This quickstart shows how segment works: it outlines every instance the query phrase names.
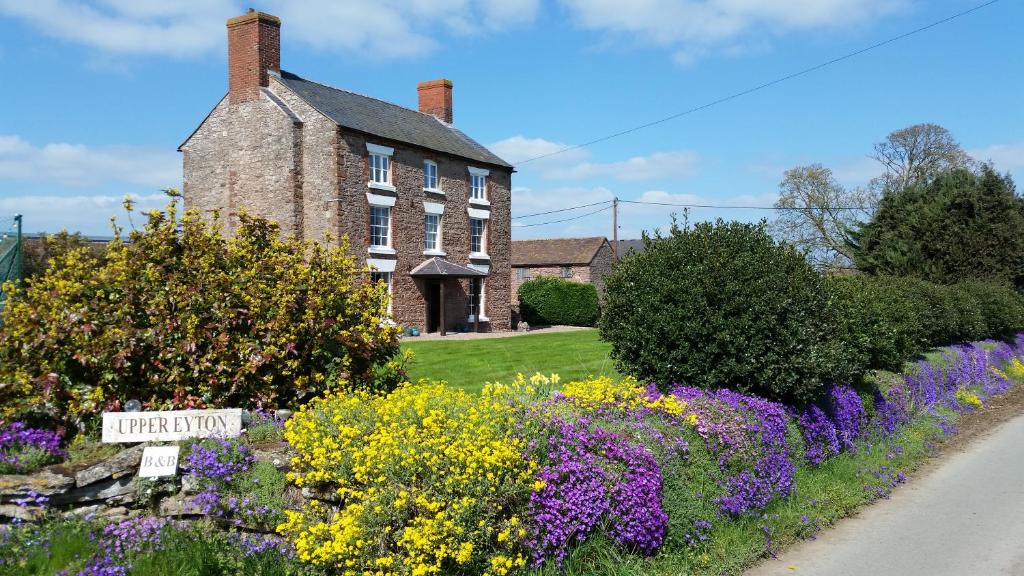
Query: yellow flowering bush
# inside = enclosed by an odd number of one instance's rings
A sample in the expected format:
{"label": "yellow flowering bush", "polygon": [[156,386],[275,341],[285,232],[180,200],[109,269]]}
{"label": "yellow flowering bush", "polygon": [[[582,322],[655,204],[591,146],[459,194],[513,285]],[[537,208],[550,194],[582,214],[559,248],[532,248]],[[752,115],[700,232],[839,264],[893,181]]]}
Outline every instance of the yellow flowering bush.
{"label": "yellow flowering bush", "polygon": [[1018,358],[1014,358],[1005,368],[1005,372],[1009,377],[1019,381],[1024,381],[1024,363]]}
{"label": "yellow flowering bush", "polygon": [[524,457],[524,442],[516,433],[515,409],[498,394],[470,395],[441,383],[405,384],[386,396],[342,389],[308,404],[286,423],[285,437],[297,453],[289,479],[298,485],[332,497],[311,501],[301,511],[291,512],[278,530],[294,544],[298,558],[347,576],[382,575],[479,574],[502,576],[526,564],[520,545],[526,530],[519,515],[532,490],[537,464]]}
{"label": "yellow flowering bush", "polygon": [[144,229],[130,232],[129,241],[113,240],[98,256],[83,249],[70,249],[55,257],[46,271],[19,287],[6,285],[9,296],[0,327],[0,404],[8,418],[26,410],[45,412],[69,425],[83,425],[100,410],[117,408],[129,398],[139,398],[148,409],[297,404],[322,393],[336,380],[360,386],[377,385],[380,373],[389,374],[392,388],[403,377],[387,364],[398,354],[398,328],[388,323],[384,287],[359,280],[363,273],[343,242],[337,248],[281,236],[276,223],[243,215],[230,238],[222,236],[216,216],[209,221],[193,210],[178,214],[176,196],[164,212],[151,211]]}
{"label": "yellow flowering bush", "polygon": [[965,406],[977,408],[982,406],[983,402],[976,393],[964,388],[960,388],[955,395],[957,401],[961,406]]}
{"label": "yellow flowering bush", "polygon": [[614,405],[627,409],[649,408],[663,411],[673,416],[683,415],[686,410],[686,403],[673,395],[667,395],[655,392],[650,393],[633,378],[629,377],[616,381],[606,376],[579,381],[570,382],[561,390],[564,395],[581,403],[598,406],[605,405]]}

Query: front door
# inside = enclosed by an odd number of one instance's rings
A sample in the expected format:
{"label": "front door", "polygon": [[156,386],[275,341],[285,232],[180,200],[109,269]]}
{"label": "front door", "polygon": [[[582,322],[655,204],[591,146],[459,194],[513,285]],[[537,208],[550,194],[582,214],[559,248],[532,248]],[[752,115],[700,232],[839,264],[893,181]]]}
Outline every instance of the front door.
{"label": "front door", "polygon": [[426,330],[428,334],[439,331],[441,321],[440,317],[441,311],[441,287],[439,281],[430,281],[426,287],[426,308],[427,312],[426,316]]}

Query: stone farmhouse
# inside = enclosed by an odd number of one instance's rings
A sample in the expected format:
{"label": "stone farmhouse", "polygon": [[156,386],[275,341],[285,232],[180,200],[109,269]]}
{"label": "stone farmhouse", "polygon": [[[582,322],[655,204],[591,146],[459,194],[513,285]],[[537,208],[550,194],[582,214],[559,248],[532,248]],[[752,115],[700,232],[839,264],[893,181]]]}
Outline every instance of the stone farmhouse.
{"label": "stone farmhouse", "polygon": [[505,330],[510,328],[511,276],[511,184],[512,166],[453,126],[452,83],[444,79],[418,83],[418,111],[322,84],[280,69],[280,20],[273,15],[251,11],[228,21],[228,92],[179,149],[183,153],[185,206],[209,215],[218,210],[227,234],[232,232],[242,211],[278,221],[283,234],[314,240],[347,237],[357,258],[371,270],[366,279],[386,282],[392,295],[392,315],[400,325],[430,332],[458,329]]}
{"label": "stone farmhouse", "polygon": [[615,255],[609,242],[605,237],[591,237],[587,238],[571,238],[512,241],[512,298],[514,303],[518,302],[517,294],[519,286],[527,280],[542,276],[559,277],[574,281],[594,284],[601,299],[604,295],[604,276],[611,272],[615,259]]}

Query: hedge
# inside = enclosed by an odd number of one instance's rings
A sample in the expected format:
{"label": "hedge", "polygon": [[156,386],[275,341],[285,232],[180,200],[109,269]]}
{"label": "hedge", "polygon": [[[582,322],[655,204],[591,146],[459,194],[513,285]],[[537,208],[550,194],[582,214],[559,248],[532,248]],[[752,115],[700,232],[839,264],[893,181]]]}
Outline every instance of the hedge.
{"label": "hedge", "polygon": [[519,288],[518,293],[521,318],[530,324],[547,325],[594,326],[599,316],[599,307],[596,289],[592,284],[575,282],[553,277],[541,277],[524,282]]}
{"label": "hedge", "polygon": [[931,348],[954,343],[988,339],[1006,339],[1024,328],[1024,297],[1009,287],[981,281],[964,282],[946,286],[912,278],[860,275],[828,278],[828,283],[836,316],[836,335],[840,346],[848,350],[862,371],[873,369],[899,371],[905,362]]}

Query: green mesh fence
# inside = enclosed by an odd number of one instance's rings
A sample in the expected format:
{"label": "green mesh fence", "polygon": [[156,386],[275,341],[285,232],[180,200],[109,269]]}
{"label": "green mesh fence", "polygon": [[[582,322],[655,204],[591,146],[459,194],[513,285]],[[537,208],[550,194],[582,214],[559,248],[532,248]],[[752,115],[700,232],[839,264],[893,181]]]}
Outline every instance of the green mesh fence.
{"label": "green mesh fence", "polygon": [[18,215],[0,223],[0,310],[6,301],[6,295],[1,286],[9,280],[14,281],[21,280],[23,273],[23,250],[22,227],[22,215]]}

